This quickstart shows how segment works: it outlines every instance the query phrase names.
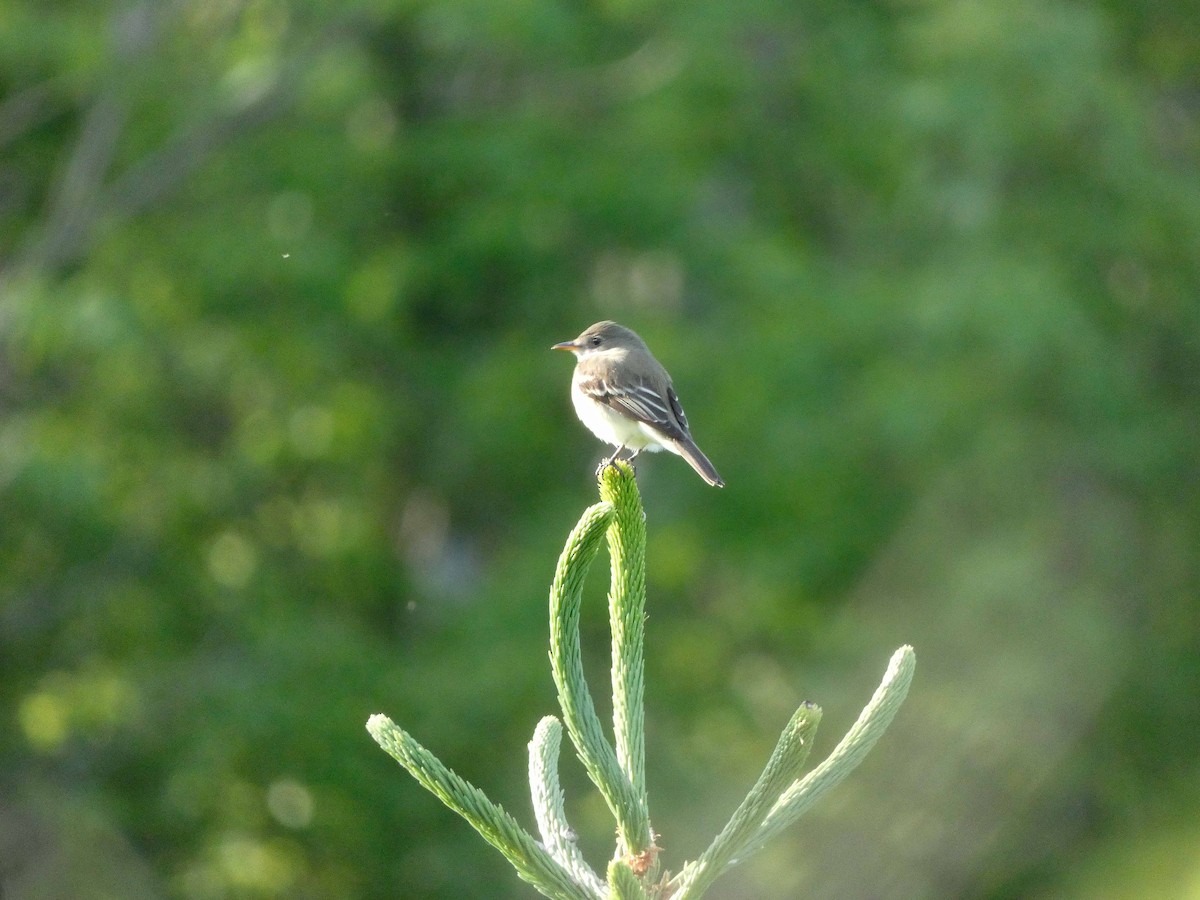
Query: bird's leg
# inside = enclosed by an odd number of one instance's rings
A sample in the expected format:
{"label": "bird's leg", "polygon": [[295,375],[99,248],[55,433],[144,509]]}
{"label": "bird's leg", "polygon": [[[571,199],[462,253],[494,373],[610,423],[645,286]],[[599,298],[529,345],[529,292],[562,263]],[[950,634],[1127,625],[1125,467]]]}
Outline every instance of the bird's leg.
{"label": "bird's leg", "polygon": [[636,473],[636,469],[634,466],[634,461],[643,448],[639,448],[632,450],[626,460],[629,464],[631,469]]}
{"label": "bird's leg", "polygon": [[596,477],[599,477],[603,470],[613,465],[620,453],[625,449],[625,445],[621,444],[610,457],[602,461],[598,466],[596,470]]}

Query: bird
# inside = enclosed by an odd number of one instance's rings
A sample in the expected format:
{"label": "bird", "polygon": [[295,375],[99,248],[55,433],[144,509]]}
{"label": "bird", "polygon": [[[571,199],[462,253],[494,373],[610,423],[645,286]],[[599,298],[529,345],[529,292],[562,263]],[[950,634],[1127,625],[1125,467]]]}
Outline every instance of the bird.
{"label": "bird", "polygon": [[618,448],[601,465],[601,469],[612,464],[624,449],[632,450],[630,461],[642,450],[654,452],[666,450],[682,457],[711,486],[724,487],[725,483],[711,462],[694,441],[684,412],[667,371],[651,353],[642,338],[633,331],[613,321],[605,320],[591,325],[573,340],[554,344],[551,349],[572,352],[577,360],[572,380],[571,398],[580,421],[601,440]]}

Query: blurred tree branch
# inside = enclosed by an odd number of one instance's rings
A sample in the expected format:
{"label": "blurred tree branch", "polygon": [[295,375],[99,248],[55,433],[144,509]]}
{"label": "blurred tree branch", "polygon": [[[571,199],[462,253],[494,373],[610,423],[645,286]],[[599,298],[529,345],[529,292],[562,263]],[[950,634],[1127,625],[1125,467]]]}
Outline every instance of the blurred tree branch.
{"label": "blurred tree branch", "polygon": [[[57,175],[45,191],[44,210],[10,258],[0,262],[0,289],[27,277],[72,263],[87,253],[102,224],[110,227],[140,213],[175,190],[221,148],[282,113],[296,97],[296,84],[315,57],[346,34],[344,27],[326,26],[309,46],[293,51],[263,89],[241,104],[228,104],[201,120],[182,124],[156,147],[114,177],[111,172],[131,112],[129,80],[156,53],[170,31],[168,18],[183,13],[179,7],[144,4],[115,16],[112,25],[113,65],[102,83],[98,84],[82,112],[75,142],[63,152]],[[0,107],[0,146],[14,141],[54,116],[54,83],[49,81],[24,89]],[[185,120],[196,112],[185,109],[178,118]]]}
{"label": "blurred tree branch", "polygon": [[55,104],[58,78],[52,78],[27,86],[0,100],[0,151],[32,130],[50,120],[58,111]]}

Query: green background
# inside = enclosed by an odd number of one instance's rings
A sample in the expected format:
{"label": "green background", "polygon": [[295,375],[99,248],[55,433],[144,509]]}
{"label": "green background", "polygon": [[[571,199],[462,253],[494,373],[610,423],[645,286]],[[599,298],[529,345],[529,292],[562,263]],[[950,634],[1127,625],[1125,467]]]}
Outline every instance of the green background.
{"label": "green background", "polygon": [[[827,753],[869,696],[896,646],[914,643],[920,662],[909,703],[864,767],[766,853],[716,885],[718,898],[1200,897],[1200,611],[1200,12],[1194,2],[800,2],[208,0],[117,5],[13,0],[0,3],[0,874],[6,898],[495,898],[532,896],[499,856],[385,756],[363,730],[368,715],[382,711],[531,826],[524,749],[539,717],[556,710],[546,654],[546,592],[564,536],[594,495],[600,446],[572,416],[569,360],[547,348],[605,317],[637,329],[672,373],[698,441],[729,483],[719,492],[667,454],[638,464],[648,518],[647,733],[651,811],[669,869],[699,854],[752,782],[790,712],[805,698],[826,708],[815,755]],[[563,754],[569,814],[594,865],[611,852],[611,822],[574,760]],[[601,565],[585,620],[587,660],[602,684],[607,647]]]}

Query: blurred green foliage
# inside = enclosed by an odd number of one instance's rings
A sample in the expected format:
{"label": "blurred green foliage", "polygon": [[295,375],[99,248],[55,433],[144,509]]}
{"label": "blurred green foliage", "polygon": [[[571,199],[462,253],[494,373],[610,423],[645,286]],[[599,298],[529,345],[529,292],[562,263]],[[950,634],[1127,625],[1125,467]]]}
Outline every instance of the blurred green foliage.
{"label": "blurred green foliage", "polygon": [[[0,753],[0,881],[10,897],[527,897],[504,863],[380,755],[362,728],[368,714],[387,710],[464,776],[522,815],[525,741],[554,701],[545,658],[545,593],[563,535],[589,500],[599,448],[570,414],[567,363],[545,349],[603,317],[636,327],[673,373],[698,439],[730,484],[713,492],[671,457],[639,465],[649,521],[648,780],[668,863],[694,855],[743,793],[791,708],[807,696],[826,707],[830,735],[863,703],[883,653],[912,641],[924,663],[909,706],[870,763],[879,785],[865,800],[845,786],[824,827],[801,826],[720,896],[1181,896],[1200,881],[1195,851],[1168,870],[1148,863],[1196,832],[1200,570],[1200,21],[1194,4],[974,0],[961,3],[472,2],[235,0],[113,4],[19,0],[0,5]],[[571,812],[587,850],[609,845],[596,797]],[[595,666],[603,666],[603,613],[594,614]],[[889,878],[875,882],[863,856],[889,860]]]}

